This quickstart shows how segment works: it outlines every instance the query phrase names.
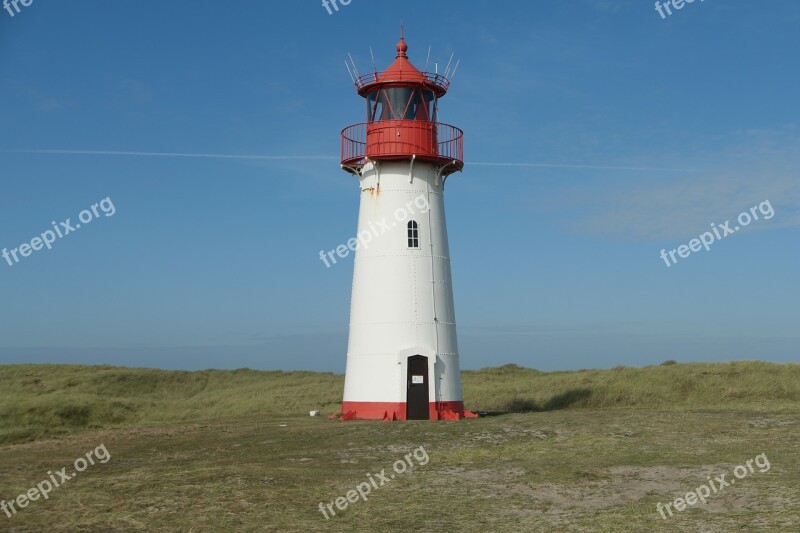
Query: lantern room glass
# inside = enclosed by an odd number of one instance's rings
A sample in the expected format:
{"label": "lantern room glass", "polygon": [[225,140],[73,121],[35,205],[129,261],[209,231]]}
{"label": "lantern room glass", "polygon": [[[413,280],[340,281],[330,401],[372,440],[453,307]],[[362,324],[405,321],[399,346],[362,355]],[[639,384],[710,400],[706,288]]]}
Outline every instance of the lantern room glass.
{"label": "lantern room glass", "polygon": [[437,99],[433,91],[409,87],[389,87],[372,92],[367,97],[368,122],[392,120],[415,120],[436,122]]}

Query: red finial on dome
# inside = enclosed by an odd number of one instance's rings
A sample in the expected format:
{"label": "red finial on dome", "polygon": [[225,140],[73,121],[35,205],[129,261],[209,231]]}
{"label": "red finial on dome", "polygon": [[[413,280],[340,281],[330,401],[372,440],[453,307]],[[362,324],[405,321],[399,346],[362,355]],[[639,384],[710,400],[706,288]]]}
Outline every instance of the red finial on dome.
{"label": "red finial on dome", "polygon": [[401,57],[405,58],[407,57],[406,52],[408,49],[408,47],[403,37],[401,36],[400,40],[397,44],[396,49],[398,53],[396,57],[397,58]]}
{"label": "red finial on dome", "polygon": [[400,27],[400,39],[396,46],[397,54],[396,58],[403,57],[407,57],[406,52],[409,49],[404,39],[404,25],[401,20]]}

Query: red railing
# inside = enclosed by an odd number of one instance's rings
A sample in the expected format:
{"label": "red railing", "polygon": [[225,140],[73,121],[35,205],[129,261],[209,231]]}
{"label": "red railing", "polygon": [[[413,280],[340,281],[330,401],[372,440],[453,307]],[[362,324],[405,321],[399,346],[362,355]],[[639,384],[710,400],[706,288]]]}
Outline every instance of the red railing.
{"label": "red railing", "polygon": [[359,168],[365,164],[367,159],[380,160],[392,160],[410,158],[414,155],[421,160],[430,160],[443,163],[456,161],[446,173],[463,169],[463,132],[458,128],[447,124],[408,120],[399,121],[382,121],[354,124],[341,131],[341,162],[344,167],[354,167]]}
{"label": "red railing", "polygon": [[440,123],[436,123],[437,127],[438,151],[440,157],[444,159],[458,161],[463,168],[463,131],[451,125]]}
{"label": "red railing", "polygon": [[363,166],[366,153],[366,123],[360,123],[345,128],[341,133],[341,164],[345,166]]}
{"label": "red railing", "polygon": [[[438,89],[438,92],[445,93],[448,89],[450,84],[450,80],[444,76],[440,74],[428,72],[422,72],[423,75],[427,81]],[[368,73],[355,78],[355,87],[359,90],[368,85],[378,82],[381,74],[374,72],[372,73]],[[379,81],[390,83],[388,82],[401,82],[408,81],[401,78],[396,80],[388,79],[384,79]]]}

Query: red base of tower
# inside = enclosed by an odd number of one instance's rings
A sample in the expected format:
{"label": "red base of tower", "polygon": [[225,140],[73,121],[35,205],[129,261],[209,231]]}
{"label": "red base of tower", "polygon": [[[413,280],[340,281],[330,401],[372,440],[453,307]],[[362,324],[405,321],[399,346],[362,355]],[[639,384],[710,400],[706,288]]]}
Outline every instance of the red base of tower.
{"label": "red base of tower", "polygon": [[[406,413],[406,402],[352,402],[344,401],[342,405],[343,420],[359,419],[388,420],[407,420]],[[462,401],[429,402],[429,420],[459,420],[465,418],[473,418],[478,416],[464,409]]]}

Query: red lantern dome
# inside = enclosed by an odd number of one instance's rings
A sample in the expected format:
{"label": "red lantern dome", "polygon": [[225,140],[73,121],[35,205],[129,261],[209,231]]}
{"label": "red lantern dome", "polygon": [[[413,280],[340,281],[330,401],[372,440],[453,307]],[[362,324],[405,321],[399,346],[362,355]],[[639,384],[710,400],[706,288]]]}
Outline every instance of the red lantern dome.
{"label": "red lantern dome", "polygon": [[456,127],[437,122],[438,100],[446,94],[451,81],[444,76],[419,70],[409,61],[406,53],[409,48],[402,36],[396,47],[397,53],[395,61],[381,74],[376,72],[360,76],[354,80],[359,94],[367,100],[367,122],[352,125],[342,131],[341,160],[342,168],[357,174],[368,161],[416,159],[443,164],[442,174],[446,175],[463,169],[463,132]]}

